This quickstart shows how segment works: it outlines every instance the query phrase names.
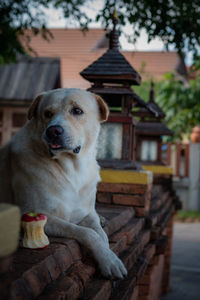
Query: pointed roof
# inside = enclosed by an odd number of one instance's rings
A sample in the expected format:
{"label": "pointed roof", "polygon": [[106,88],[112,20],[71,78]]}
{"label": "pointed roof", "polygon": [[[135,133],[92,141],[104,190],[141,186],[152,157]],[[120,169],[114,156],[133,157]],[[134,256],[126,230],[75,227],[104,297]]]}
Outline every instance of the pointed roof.
{"label": "pointed roof", "polygon": [[114,27],[110,34],[109,48],[99,59],[95,61],[81,72],[80,71],[80,75],[90,82],[104,82],[121,83],[125,82],[130,84],[139,85],[141,81],[141,77],[137,72],[120,52],[119,49],[118,33],[116,29],[117,21],[117,17],[114,13],[113,20]]}
{"label": "pointed roof", "polygon": [[[146,136],[151,135],[149,136],[155,135],[153,136],[169,135],[169,136],[173,135],[173,132],[167,128],[167,126],[163,123],[161,121],[165,116],[165,114],[158,105],[155,101],[154,84],[155,83],[151,82],[151,87],[149,95],[149,101],[146,105],[148,106],[144,107],[141,107],[139,111],[133,113],[136,117],[137,116],[144,118],[144,119],[140,120],[136,125],[136,134],[139,135],[144,135]],[[145,120],[145,116],[152,119]]]}
{"label": "pointed roof", "polygon": [[125,58],[119,51],[120,50],[112,49],[108,49],[106,53],[101,56],[100,58],[90,65],[79,74],[84,77],[87,80],[91,82],[99,81],[106,82],[115,82],[113,83],[122,82],[128,82],[131,84],[139,85],[141,81],[141,77],[140,76],[129,63]]}
{"label": "pointed roof", "polygon": [[[141,107],[138,111],[134,112],[135,117],[136,116],[147,117],[155,117],[159,119],[161,119],[165,118],[165,114],[163,111],[155,101],[154,83],[152,82],[151,81],[151,86],[149,94],[149,100],[145,107]],[[152,114],[151,112],[153,112],[153,116]]]}

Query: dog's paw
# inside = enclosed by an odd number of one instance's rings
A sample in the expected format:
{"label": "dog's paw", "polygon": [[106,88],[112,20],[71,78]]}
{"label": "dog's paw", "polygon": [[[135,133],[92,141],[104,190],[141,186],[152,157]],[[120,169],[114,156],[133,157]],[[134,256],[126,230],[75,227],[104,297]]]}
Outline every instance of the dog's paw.
{"label": "dog's paw", "polygon": [[104,256],[104,260],[105,261],[101,262],[100,267],[103,277],[104,275],[106,278],[119,279],[123,279],[125,275],[126,277],[127,275],[127,271],[124,265],[120,259],[119,259],[110,249],[105,258]]}

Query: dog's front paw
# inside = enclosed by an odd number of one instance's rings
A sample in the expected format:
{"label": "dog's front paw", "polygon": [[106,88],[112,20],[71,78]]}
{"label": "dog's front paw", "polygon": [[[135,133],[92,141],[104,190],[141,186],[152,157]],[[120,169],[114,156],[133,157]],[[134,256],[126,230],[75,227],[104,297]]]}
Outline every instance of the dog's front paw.
{"label": "dog's front paw", "polygon": [[127,275],[127,271],[124,265],[120,259],[110,250],[109,251],[103,261],[101,262],[100,267],[103,276],[104,276],[108,278],[117,279],[123,279],[125,275],[126,277]]}

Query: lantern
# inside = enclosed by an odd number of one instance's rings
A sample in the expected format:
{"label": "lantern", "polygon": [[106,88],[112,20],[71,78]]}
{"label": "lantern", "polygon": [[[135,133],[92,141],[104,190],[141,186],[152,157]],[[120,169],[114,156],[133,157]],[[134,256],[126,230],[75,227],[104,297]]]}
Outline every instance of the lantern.
{"label": "lantern", "polygon": [[136,122],[132,114],[132,109],[135,104],[146,107],[147,110],[149,110],[145,102],[134,93],[130,85],[139,85],[141,81],[141,77],[120,52],[119,49],[118,34],[116,30],[117,20],[116,14],[114,14],[113,21],[114,27],[110,34],[109,49],[97,60],[90,65],[79,74],[92,83],[92,86],[88,90],[101,96],[107,103],[110,109],[111,113],[107,122],[102,125],[98,145],[98,150],[97,157],[102,167],[125,168],[136,168],[136,164],[134,163],[135,155],[135,128]]}
{"label": "lantern", "polygon": [[136,160],[146,164],[146,163],[155,164],[163,164],[162,159],[162,136],[169,136],[173,135],[173,132],[167,128],[167,126],[161,121],[165,116],[164,112],[160,108],[155,101],[154,92],[154,85],[152,81],[150,92],[149,101],[147,104],[148,108],[149,108],[155,112],[155,115],[145,108],[141,108],[137,111],[133,112],[134,116],[140,117],[140,121],[136,124]]}

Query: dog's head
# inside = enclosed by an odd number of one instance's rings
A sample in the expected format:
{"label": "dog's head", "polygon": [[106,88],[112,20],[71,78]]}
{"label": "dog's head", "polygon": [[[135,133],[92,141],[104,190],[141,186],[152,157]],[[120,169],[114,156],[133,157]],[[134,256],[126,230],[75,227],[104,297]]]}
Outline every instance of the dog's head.
{"label": "dog's head", "polygon": [[52,156],[57,155],[62,152],[67,152],[77,154],[85,149],[88,149],[91,145],[96,143],[99,131],[99,123],[106,121],[109,113],[108,107],[100,96],[78,89],[57,89],[42,93],[36,97],[29,109],[28,114],[28,119],[37,123],[37,128],[39,136],[48,148]]}

